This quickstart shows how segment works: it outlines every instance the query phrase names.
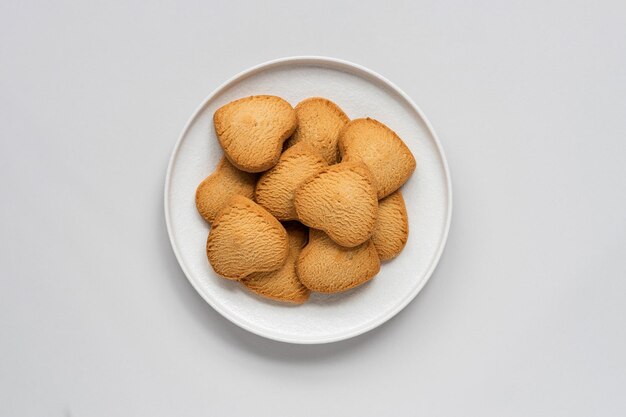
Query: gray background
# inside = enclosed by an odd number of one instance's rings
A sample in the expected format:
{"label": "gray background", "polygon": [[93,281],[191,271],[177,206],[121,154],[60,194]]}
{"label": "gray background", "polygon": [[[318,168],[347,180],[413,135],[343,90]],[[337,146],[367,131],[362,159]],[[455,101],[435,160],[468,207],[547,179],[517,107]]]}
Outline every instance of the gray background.
{"label": "gray background", "polygon": [[[626,167],[626,5],[622,2],[545,1],[495,2],[258,2],[40,2],[3,0],[0,9],[0,416],[274,415],[577,416],[626,414]],[[248,67],[277,57],[315,54],[332,56],[364,64],[394,81],[421,106],[439,133],[451,168],[455,199],[451,233],[443,259],[428,285],[402,313],[381,328],[349,341],[323,346],[294,346],[265,340],[237,328],[215,313],[194,291],[175,262],[164,226],[162,192],[167,159],[183,126],[201,100],[227,78]]]}

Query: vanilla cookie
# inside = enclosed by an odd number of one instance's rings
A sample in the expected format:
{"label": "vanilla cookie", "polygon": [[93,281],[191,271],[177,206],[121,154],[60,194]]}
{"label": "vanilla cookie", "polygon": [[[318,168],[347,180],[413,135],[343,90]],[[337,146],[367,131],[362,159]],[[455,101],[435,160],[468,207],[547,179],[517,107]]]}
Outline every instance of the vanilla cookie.
{"label": "vanilla cookie", "polygon": [[304,142],[308,143],[314,148],[318,150],[326,160],[329,165],[339,162],[338,143],[338,137],[341,130],[349,121],[348,116],[333,102],[324,98],[318,97],[313,97],[301,101],[295,108],[298,121],[298,126],[292,136],[287,142],[287,146],[292,146],[297,143]]}
{"label": "vanilla cookie", "polygon": [[279,301],[287,302],[297,304],[303,303],[309,298],[310,292],[300,281],[296,274],[295,267],[295,263],[302,249],[306,244],[308,237],[308,232],[307,228],[298,223],[289,223],[284,226],[287,232],[289,239],[289,253],[283,266],[275,271],[267,272],[255,272],[245,277],[241,282],[250,290],[264,297]]}
{"label": "vanilla cookie", "polygon": [[367,282],[380,271],[380,262],[375,248],[372,242],[368,241],[356,247],[348,248],[338,245],[324,232],[310,228],[309,241],[302,251],[296,263],[296,272],[302,284],[311,290],[324,293],[333,293],[347,290]]}
{"label": "vanilla cookie", "polygon": [[354,247],[368,240],[374,229],[378,205],[376,193],[369,170],[362,162],[343,162],[323,169],[302,183],[296,191],[295,200],[296,211],[301,222],[307,226],[325,231],[334,241],[343,246]]}
{"label": "vanilla cookie", "polygon": [[197,188],[195,200],[198,211],[207,222],[211,223],[218,212],[232,196],[238,194],[251,199],[254,197],[254,193],[257,175],[241,171],[233,166],[226,157],[222,157],[217,167],[213,173],[203,180]]}
{"label": "vanilla cookie", "polygon": [[327,165],[322,156],[311,148],[307,143],[301,142],[286,150],[281,156],[277,164],[261,176],[256,186],[255,195],[256,201],[279,220],[298,220],[294,204],[295,189],[304,181],[309,178]]}
{"label": "vanilla cookie", "polygon": [[371,240],[376,248],[378,255],[381,260],[387,260],[395,257],[402,251],[407,241],[409,232],[407,210],[401,193],[399,190],[379,201],[377,221]]}
{"label": "vanilla cookie", "polygon": [[297,125],[296,113],[289,103],[281,98],[275,96],[262,95],[248,97],[233,101],[218,109],[214,115],[215,130],[225,154],[235,167],[247,172],[262,172],[274,166],[279,159],[284,141],[293,133]]}
{"label": "vanilla cookie", "polygon": [[287,258],[289,246],[287,233],[281,223],[263,208],[246,197],[235,194],[226,204],[214,219],[207,241],[206,250],[208,259],[216,273],[230,279],[239,280],[254,272],[274,271],[280,268]]}
{"label": "vanilla cookie", "polygon": [[353,120],[344,127],[339,136],[339,148],[342,160],[349,161],[362,160],[370,170],[377,192],[378,198],[382,199],[402,186],[415,170],[416,162],[409,149],[396,133],[383,124],[370,118]]}

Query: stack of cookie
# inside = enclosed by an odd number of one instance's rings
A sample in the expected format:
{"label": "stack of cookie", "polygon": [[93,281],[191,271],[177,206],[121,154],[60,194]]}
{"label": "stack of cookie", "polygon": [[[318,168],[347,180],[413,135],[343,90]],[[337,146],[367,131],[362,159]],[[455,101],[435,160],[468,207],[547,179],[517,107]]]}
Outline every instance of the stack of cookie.
{"label": "stack of cookie", "polygon": [[224,154],[215,172],[202,181],[196,192],[196,203],[199,213],[211,226],[206,247],[208,260],[216,272],[225,278],[238,281],[259,295],[284,302],[304,303],[312,292],[333,293],[347,290],[368,281],[378,273],[381,261],[393,258],[401,252],[408,238],[408,222],[405,204],[399,189],[415,170],[415,159],[398,135],[382,123],[369,118],[351,120],[334,102],[318,97],[306,99],[293,108],[287,101],[275,96],[251,96],[234,101],[218,109],[214,115],[215,130]]}

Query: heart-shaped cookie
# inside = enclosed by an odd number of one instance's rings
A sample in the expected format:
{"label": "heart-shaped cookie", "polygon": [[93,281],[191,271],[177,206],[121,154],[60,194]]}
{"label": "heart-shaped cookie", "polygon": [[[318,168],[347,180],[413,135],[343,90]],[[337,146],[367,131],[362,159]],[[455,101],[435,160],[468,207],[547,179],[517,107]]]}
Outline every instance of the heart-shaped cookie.
{"label": "heart-shaped cookie", "polygon": [[218,109],[214,115],[214,124],[216,133],[225,154],[235,167],[247,172],[263,172],[276,164],[281,154],[284,141],[294,132],[297,122],[295,111],[288,102],[281,98],[275,96],[262,95],[248,97],[233,101]]}
{"label": "heart-shaped cookie", "polygon": [[380,269],[380,262],[373,243],[369,241],[352,248],[348,248],[338,245],[323,232],[315,229],[310,229],[308,244],[302,251],[296,263],[296,272],[301,282],[310,290],[325,293],[333,293],[347,290],[367,282],[377,274]]}
{"label": "heart-shaped cookie", "polygon": [[398,255],[404,247],[408,238],[408,218],[405,204],[401,193],[399,190],[379,201],[377,221],[371,240],[376,248],[378,255],[381,260],[388,260]]}
{"label": "heart-shaped cookie", "polygon": [[295,131],[287,142],[287,146],[291,146],[301,142],[309,143],[313,148],[319,151],[326,160],[329,165],[339,162],[338,143],[339,132],[349,121],[348,116],[343,112],[339,106],[327,99],[319,97],[313,97],[301,101],[295,108],[298,121],[298,125]]}
{"label": "heart-shaped cookie", "polygon": [[294,204],[295,190],[302,182],[318,172],[327,165],[322,156],[311,148],[307,143],[301,142],[286,150],[281,156],[277,164],[261,176],[257,184],[255,193],[256,201],[278,219],[283,221],[298,219]]}
{"label": "heart-shaped cookie", "polygon": [[366,164],[370,171],[376,187],[378,198],[382,199],[402,186],[415,170],[416,162],[411,152],[397,134],[382,123],[369,118],[354,119],[344,127],[339,136],[339,149],[343,161],[361,160]]}
{"label": "heart-shaped cookie", "polygon": [[375,225],[378,203],[371,176],[366,166],[361,162],[343,162],[323,169],[300,185],[296,191],[295,200],[296,211],[301,222],[310,227],[325,231],[334,241],[343,246],[352,247],[359,245],[369,239],[373,231]]}
{"label": "heart-shaped cookie", "polygon": [[295,267],[295,263],[307,241],[308,229],[296,222],[290,222],[284,226],[289,237],[289,253],[285,262],[282,267],[275,271],[267,272],[256,272],[249,275],[241,281],[245,286],[254,292],[264,297],[279,301],[299,304],[303,303],[309,298],[310,292],[300,281],[296,274]]}
{"label": "heart-shaped cookie", "polygon": [[254,193],[257,175],[241,171],[232,165],[227,158],[222,157],[215,171],[201,182],[196,191],[196,206],[199,212],[205,220],[211,223],[218,212],[232,196],[238,194],[251,199],[254,197]]}
{"label": "heart-shaped cookie", "polygon": [[287,258],[289,246],[287,233],[281,223],[263,208],[246,197],[234,195],[214,219],[207,241],[206,250],[208,259],[217,274],[229,279],[239,280],[254,272],[260,272],[273,271],[281,267]]}

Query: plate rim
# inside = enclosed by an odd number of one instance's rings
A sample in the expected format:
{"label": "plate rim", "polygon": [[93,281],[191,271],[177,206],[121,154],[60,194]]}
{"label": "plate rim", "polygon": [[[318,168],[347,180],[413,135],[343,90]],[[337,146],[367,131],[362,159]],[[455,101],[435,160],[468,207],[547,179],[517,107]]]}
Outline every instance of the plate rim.
{"label": "plate rim", "polygon": [[[303,55],[286,57],[270,60],[256,65],[242,71],[225,81],[210,93],[195,110],[187,121],[172,150],[168,163],[164,187],[164,208],[165,220],[169,241],[178,263],[188,281],[200,296],[217,312],[232,323],[256,335],[280,342],[296,344],[322,344],[336,342],[352,338],[365,333],[385,323],[405,308],[421,291],[430,279],[439,262],[447,243],[450,228],[452,213],[452,183],[448,165],[442,145],[432,125],[419,106],[401,89],[391,81],[374,71],[361,65],[346,60],[323,56]],[[327,337],[320,337],[312,339],[302,339],[276,334],[240,321],[227,310],[218,305],[209,295],[201,291],[190,275],[179,251],[174,242],[169,203],[172,170],[182,142],[192,124],[199,114],[212,99],[234,83],[264,69],[287,63],[300,63],[326,65],[331,64],[337,67],[352,68],[365,73],[385,85],[404,99],[420,117],[434,140],[435,145],[444,169],[447,192],[447,213],[444,230],[441,241],[434,257],[421,283],[394,308],[388,312],[363,326],[341,333]]]}

